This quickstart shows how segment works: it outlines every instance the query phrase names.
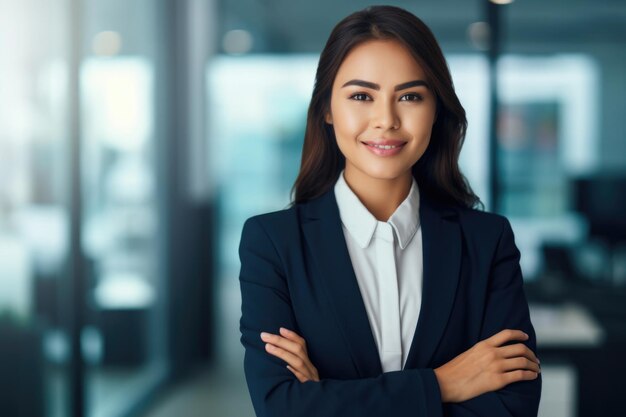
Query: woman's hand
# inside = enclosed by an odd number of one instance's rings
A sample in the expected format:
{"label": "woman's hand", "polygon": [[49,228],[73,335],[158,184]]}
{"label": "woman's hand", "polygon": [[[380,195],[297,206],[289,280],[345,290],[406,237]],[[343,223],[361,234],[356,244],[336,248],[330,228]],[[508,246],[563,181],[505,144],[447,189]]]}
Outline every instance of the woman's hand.
{"label": "woman's hand", "polygon": [[263,332],[260,337],[266,344],[266,351],[269,353],[282,359],[288,363],[287,368],[297,377],[300,382],[305,382],[309,380],[319,381],[319,376],[317,370],[309,360],[305,340],[296,333],[287,329],[281,327],[280,332],[282,336]]}
{"label": "woman's hand", "polygon": [[461,402],[475,397],[484,393],[494,391],[514,382],[535,379],[540,371],[539,361],[535,355],[526,345],[520,343],[504,346],[500,346],[511,340],[527,340],[528,335],[519,330],[511,330],[507,329],[477,343],[471,348],[440,367],[434,370],[439,383],[443,402]]}

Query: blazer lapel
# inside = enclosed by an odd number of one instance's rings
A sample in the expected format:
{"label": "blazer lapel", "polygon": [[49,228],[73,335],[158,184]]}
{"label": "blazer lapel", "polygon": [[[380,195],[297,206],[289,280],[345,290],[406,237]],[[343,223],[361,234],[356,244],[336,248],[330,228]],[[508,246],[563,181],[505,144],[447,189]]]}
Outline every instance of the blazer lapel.
{"label": "blazer lapel", "polygon": [[[320,279],[324,285],[354,360],[355,367],[361,377],[372,377],[382,374],[380,358],[346,244],[333,187],[324,194],[306,204],[304,212],[303,233],[315,261],[321,273]],[[422,303],[416,329],[404,369],[428,367],[442,336],[452,310],[459,278],[461,255],[461,235],[458,223],[453,218],[458,215],[454,209],[435,205],[421,192],[420,197],[420,223],[422,228],[423,252],[423,276]]]}
{"label": "blazer lapel", "polygon": [[320,279],[325,287],[344,335],[345,341],[351,351],[356,369],[361,377],[372,377],[382,374],[382,369],[378,352],[368,319],[366,310],[351,261],[343,233],[341,222],[333,188],[327,192],[308,203],[304,214],[307,218],[302,226],[305,239],[316,263],[321,273]]}
{"label": "blazer lapel", "polygon": [[417,326],[406,363],[404,368],[417,368],[428,367],[447,325],[454,301],[460,273],[461,249],[461,234],[459,224],[454,218],[457,214],[455,210],[435,205],[421,193],[420,204],[420,220],[422,229],[423,251],[423,275],[422,302]]}

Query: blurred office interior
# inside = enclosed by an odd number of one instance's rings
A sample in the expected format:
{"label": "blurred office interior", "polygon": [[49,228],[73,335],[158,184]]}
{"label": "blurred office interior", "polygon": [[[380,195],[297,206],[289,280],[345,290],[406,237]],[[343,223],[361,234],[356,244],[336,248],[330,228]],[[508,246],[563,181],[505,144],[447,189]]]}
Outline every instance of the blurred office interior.
{"label": "blurred office interior", "polygon": [[[239,341],[240,298],[238,245],[243,221],[252,215],[284,208],[290,201],[289,192],[298,171],[307,108],[319,54],[332,28],[342,17],[375,1],[211,0],[0,0],[0,415],[9,417],[254,416],[243,373],[243,348]],[[457,92],[468,114],[469,125],[460,166],[488,210],[506,215],[513,225],[543,369],[542,417],[623,416],[626,328],[626,2],[619,0],[442,0],[389,1],[416,14],[431,27],[446,54]]]}

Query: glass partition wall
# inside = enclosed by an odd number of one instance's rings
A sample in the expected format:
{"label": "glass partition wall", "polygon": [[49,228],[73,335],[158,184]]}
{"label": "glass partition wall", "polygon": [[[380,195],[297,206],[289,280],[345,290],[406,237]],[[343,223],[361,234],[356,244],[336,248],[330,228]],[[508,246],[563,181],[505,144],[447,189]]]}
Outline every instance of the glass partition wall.
{"label": "glass partition wall", "polygon": [[[162,193],[157,184],[158,131],[155,127],[156,61],[162,49],[157,29],[161,3],[152,1],[126,2],[122,1],[36,0],[0,0],[0,253],[0,384],[3,388],[0,416],[83,416],[114,417],[127,415],[148,392],[165,379],[167,371],[163,256],[161,243],[163,231]],[[74,245],[72,229],[78,219],[80,235]],[[80,150],[78,163],[71,157],[73,150]],[[72,340],[77,340],[80,352],[74,352]],[[80,205],[70,203],[78,196]],[[77,181],[81,189],[71,189]]]}
{"label": "glass partition wall", "polygon": [[2,389],[0,415],[49,416],[69,416],[69,331],[64,290],[69,284],[66,273],[69,256],[69,209],[67,204],[70,188],[68,181],[69,129],[68,77],[70,42],[68,0],[57,0],[45,2],[30,0],[20,1],[0,0],[0,342],[0,385]]}
{"label": "glass partition wall", "polygon": [[82,245],[85,261],[86,310],[83,337],[83,355],[87,365],[85,379],[87,406],[92,417],[122,416],[143,393],[164,377],[166,371],[164,309],[164,272],[160,262],[159,244],[162,230],[159,206],[160,196],[157,181],[157,130],[155,126],[155,62],[159,53],[158,2],[148,1],[127,2],[123,1],[98,0],[84,3],[83,44],[83,58],[80,70],[81,125]]}

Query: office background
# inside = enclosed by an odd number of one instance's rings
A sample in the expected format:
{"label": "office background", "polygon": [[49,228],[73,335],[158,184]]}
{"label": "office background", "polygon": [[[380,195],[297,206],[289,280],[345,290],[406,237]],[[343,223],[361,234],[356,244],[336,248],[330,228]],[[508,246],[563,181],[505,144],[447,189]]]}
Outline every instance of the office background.
{"label": "office background", "polygon": [[[316,63],[330,30],[343,17],[376,1],[215,0],[0,0],[0,416],[64,417],[253,416],[243,374],[238,322],[240,312],[238,243],[244,219],[254,214],[285,208],[297,170]],[[626,330],[626,2],[617,0],[517,0],[513,2],[480,0],[389,1],[416,14],[431,27],[446,54],[459,97],[468,114],[469,125],[460,166],[488,210],[505,214],[513,224],[543,368],[544,387],[540,413],[542,417],[620,415],[624,390]]]}

